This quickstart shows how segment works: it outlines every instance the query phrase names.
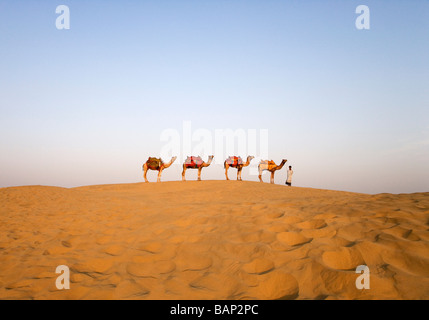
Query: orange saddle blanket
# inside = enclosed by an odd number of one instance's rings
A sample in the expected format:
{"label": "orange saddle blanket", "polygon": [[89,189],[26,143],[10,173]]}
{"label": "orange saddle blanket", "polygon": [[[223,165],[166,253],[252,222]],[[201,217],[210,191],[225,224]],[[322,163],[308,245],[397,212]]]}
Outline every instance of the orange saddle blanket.
{"label": "orange saddle blanket", "polygon": [[226,162],[229,166],[234,167],[238,166],[239,165],[243,164],[243,161],[241,157],[231,156],[230,157],[229,156],[227,160],[226,158]]}

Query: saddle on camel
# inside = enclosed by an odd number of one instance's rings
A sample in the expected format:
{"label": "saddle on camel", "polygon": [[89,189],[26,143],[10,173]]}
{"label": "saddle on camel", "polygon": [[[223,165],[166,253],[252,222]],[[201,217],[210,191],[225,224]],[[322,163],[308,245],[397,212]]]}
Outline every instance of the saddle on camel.
{"label": "saddle on camel", "polygon": [[227,164],[231,167],[236,167],[243,164],[243,161],[241,157],[233,156],[229,156],[226,160],[226,164]]}
{"label": "saddle on camel", "polygon": [[160,158],[150,157],[149,157],[146,163],[149,169],[154,170],[159,170],[163,164],[163,162]]}
{"label": "saddle on camel", "polygon": [[276,165],[274,161],[272,160],[261,160],[261,164],[268,164],[270,166]]}
{"label": "saddle on camel", "polygon": [[194,168],[199,168],[203,163],[204,162],[200,156],[197,157],[193,156],[190,157],[188,156],[185,162],[185,167],[187,168],[191,168],[196,169]]}

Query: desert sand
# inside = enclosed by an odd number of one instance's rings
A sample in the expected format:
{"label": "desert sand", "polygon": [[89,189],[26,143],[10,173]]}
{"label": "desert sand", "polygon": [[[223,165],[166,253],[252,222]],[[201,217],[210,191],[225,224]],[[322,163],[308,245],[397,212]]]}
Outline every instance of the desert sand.
{"label": "desert sand", "polygon": [[[66,188],[35,186],[0,189],[0,299],[429,299],[429,193],[373,195],[295,187],[255,182],[221,181],[143,183]],[[67,265],[70,269],[70,290],[58,290],[55,285],[57,265]],[[358,265],[368,265],[370,272],[370,289],[357,289],[355,283],[358,276],[355,271]]]}

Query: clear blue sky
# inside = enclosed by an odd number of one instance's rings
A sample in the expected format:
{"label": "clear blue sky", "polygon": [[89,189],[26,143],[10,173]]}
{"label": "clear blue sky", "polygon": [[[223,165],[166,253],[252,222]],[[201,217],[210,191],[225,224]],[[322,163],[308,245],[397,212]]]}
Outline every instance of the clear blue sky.
{"label": "clear blue sky", "polygon": [[[163,145],[159,138],[164,129],[182,130],[183,121],[192,121],[193,129],[266,129],[269,133],[269,158],[278,162],[285,157],[295,170],[293,185],[371,193],[429,191],[429,1],[240,1],[236,0],[186,1],[64,1],[0,0],[0,187],[41,184],[69,187],[92,184],[142,182],[141,166],[148,156],[158,156]],[[55,8],[63,4],[70,7],[71,30],[57,30]],[[370,8],[370,30],[357,30],[355,9],[362,3]],[[203,179],[224,179],[223,165],[216,164],[203,170]],[[178,163],[163,173],[163,180],[179,180],[181,169]],[[276,174],[276,183],[284,184],[286,172],[286,168]],[[244,172],[243,179],[256,181],[257,177]],[[149,172],[149,179],[155,181],[155,172]],[[196,172],[189,172],[189,179],[196,178]]]}

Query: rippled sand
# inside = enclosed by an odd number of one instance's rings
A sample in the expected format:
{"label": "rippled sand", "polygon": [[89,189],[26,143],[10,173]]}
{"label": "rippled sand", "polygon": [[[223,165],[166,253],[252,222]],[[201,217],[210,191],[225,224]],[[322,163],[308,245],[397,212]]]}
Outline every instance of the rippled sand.
{"label": "rippled sand", "polygon": [[[221,181],[188,181],[94,186],[69,189],[37,186],[0,189],[0,299],[429,299],[429,193],[372,195],[294,187],[255,182]],[[58,290],[55,285],[57,265],[69,265],[71,276],[71,290]],[[370,270],[370,289],[356,289],[357,265],[367,265]]]}

